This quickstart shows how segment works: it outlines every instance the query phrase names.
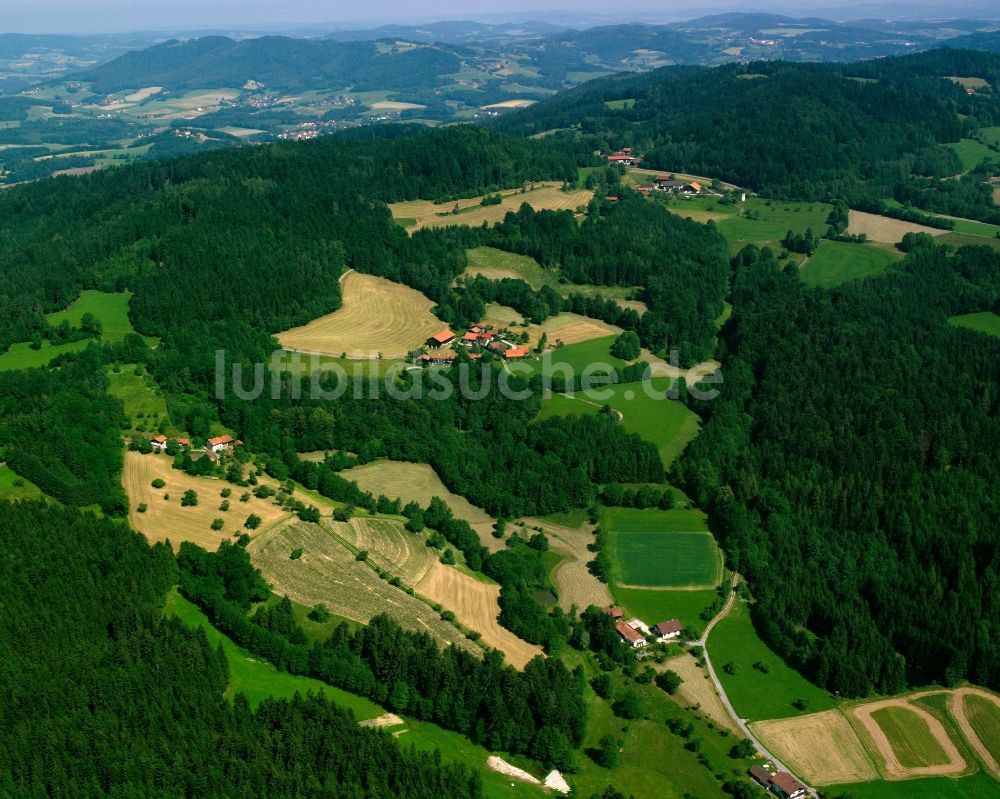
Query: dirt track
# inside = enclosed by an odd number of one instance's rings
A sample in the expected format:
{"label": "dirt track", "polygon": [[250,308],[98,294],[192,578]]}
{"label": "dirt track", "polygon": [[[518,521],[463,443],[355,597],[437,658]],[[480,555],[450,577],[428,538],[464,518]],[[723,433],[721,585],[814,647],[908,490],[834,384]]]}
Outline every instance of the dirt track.
{"label": "dirt track", "polygon": [[964,687],[952,691],[949,700],[949,710],[968,741],[987,768],[996,778],[1000,779],[1000,765],[995,756],[991,754],[977,734],[971,724],[967,714],[964,700],[966,696],[973,695],[981,697],[1000,706],[1000,697],[984,690],[972,687]]}
{"label": "dirt track", "polygon": [[[903,698],[892,698],[869,703],[855,707],[850,711],[854,718],[871,738],[885,762],[885,778],[889,780],[900,780],[918,777],[955,775],[966,771],[968,765],[947,733],[941,721],[928,711],[910,700],[919,698],[919,694]],[[917,767],[904,767],[899,761],[888,737],[871,714],[877,710],[890,707],[903,708],[914,713],[926,723],[929,731],[944,752],[949,761],[945,764]]]}

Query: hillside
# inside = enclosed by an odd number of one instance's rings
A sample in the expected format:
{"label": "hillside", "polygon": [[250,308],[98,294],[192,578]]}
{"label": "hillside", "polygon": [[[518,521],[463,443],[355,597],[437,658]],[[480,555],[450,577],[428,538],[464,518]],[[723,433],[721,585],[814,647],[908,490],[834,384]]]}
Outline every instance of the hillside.
{"label": "hillside", "polygon": [[[948,184],[941,180],[963,172],[961,161],[944,145],[980,136],[980,130],[1000,122],[1000,95],[995,88],[1000,77],[1000,56],[973,51],[941,49],[925,53],[843,66],[765,62],[717,68],[671,67],[640,75],[618,75],[594,81],[494,123],[501,130],[530,136],[552,130],[556,140],[578,140],[607,153],[628,145],[643,155],[643,167],[717,177],[772,197],[807,199],[846,197],[851,203],[878,203],[890,198],[938,212],[990,220],[996,213],[986,179],[997,166]],[[956,76],[976,76],[980,88],[968,90]],[[935,195],[948,194],[949,201],[934,202]],[[625,108],[612,101],[631,100]]]}

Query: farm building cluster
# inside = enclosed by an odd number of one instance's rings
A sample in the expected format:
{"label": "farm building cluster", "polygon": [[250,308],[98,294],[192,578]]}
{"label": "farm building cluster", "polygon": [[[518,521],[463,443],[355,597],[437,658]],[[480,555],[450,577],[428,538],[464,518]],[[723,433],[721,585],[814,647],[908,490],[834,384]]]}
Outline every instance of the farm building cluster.
{"label": "farm building cluster", "polygon": [[631,647],[636,649],[646,646],[652,641],[659,643],[667,643],[680,637],[683,627],[678,619],[671,619],[657,623],[651,628],[638,618],[625,621],[623,609],[614,606],[605,610],[615,622],[615,628],[624,643]]}
{"label": "farm building cluster", "polygon": [[620,164],[626,166],[633,166],[641,161],[641,156],[634,153],[633,148],[629,147],[625,147],[606,157],[609,164]]}
{"label": "farm building cluster", "polygon": [[[203,449],[210,457],[222,453],[231,454],[236,446],[241,446],[244,442],[229,435],[208,438]],[[166,452],[172,445],[180,450],[191,450],[191,438],[183,437],[171,439],[161,433],[153,437],[150,441],[152,449],[158,452]]]}
{"label": "farm building cluster", "polygon": [[[529,357],[531,352],[528,347],[515,345],[503,340],[499,331],[475,325],[460,336],[450,329],[446,329],[428,338],[425,342],[426,351],[414,354],[414,360],[421,365],[436,365],[454,362],[458,357],[458,347],[474,350],[486,350],[507,360],[517,360]],[[468,357],[473,360],[479,359],[480,355],[476,352],[469,352]]]}
{"label": "farm building cluster", "polygon": [[750,768],[748,772],[752,779],[767,790],[782,799],[798,799],[807,795],[807,788],[790,774],[782,771],[772,773],[759,764]]}
{"label": "farm building cluster", "polygon": [[652,183],[639,185],[636,190],[641,194],[648,195],[655,191],[665,192],[686,197],[693,197],[701,194],[706,190],[699,182],[678,180],[667,174],[656,174]]}

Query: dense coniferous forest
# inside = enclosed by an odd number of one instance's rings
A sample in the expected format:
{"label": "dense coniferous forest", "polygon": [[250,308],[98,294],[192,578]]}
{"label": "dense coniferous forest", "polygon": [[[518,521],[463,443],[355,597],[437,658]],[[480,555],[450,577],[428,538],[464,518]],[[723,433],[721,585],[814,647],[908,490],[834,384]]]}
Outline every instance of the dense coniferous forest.
{"label": "dense coniferous forest", "polygon": [[[554,129],[553,138],[579,140],[606,152],[630,145],[644,155],[642,166],[712,176],[777,198],[814,199],[847,198],[851,203],[892,198],[913,203],[939,191],[933,181],[962,172],[956,153],[938,145],[961,139],[1000,121],[1000,100],[995,92],[968,93],[947,76],[974,75],[993,83],[1000,74],[1000,56],[976,51],[936,50],[930,52],[845,65],[762,62],[716,68],[668,67],[641,75],[617,75],[585,84],[495,123],[499,129],[528,135]],[[990,194],[977,183],[964,187],[964,197],[948,205],[948,212],[989,219],[995,211]],[[604,103],[623,98],[636,100],[628,109],[611,109]]]}
{"label": "dense coniferous forest", "polygon": [[898,692],[908,685],[965,680],[1000,687],[1000,629],[998,540],[1000,423],[1000,346],[995,339],[946,324],[951,315],[992,308],[1000,295],[1000,256],[990,248],[935,248],[927,235],[910,242],[908,259],[884,277],[847,284],[830,292],[806,288],[793,268],[780,271],[768,250],[747,249],[738,257],[732,316],[723,331],[723,397],[698,407],[707,423],[677,465],[676,475],[698,504],[708,508],[732,566],[746,574],[758,600],[753,609],[756,625],[769,644],[820,684],[845,696]]}
{"label": "dense coniferous forest", "polygon": [[359,727],[351,714],[315,696],[264,702],[254,711],[241,694],[230,702],[222,698],[228,679],[225,655],[209,645],[203,633],[162,617],[163,596],[178,576],[174,557],[164,545],[152,547],[120,524],[42,503],[0,504],[0,539],[4,544],[0,581],[5,610],[0,619],[0,720],[5,744],[0,749],[0,793],[7,797],[76,796],[82,797],[271,796],[427,798],[482,796],[477,774],[401,747],[387,734]]}

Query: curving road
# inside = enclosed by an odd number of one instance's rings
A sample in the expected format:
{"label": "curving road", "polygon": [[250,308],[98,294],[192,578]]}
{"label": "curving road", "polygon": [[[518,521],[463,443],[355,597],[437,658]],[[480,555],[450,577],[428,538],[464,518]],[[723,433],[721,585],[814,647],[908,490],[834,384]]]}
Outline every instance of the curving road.
{"label": "curving road", "polygon": [[721,682],[718,677],[708,651],[707,640],[714,626],[728,614],[736,600],[740,577],[739,573],[734,572],[733,576],[731,592],[725,604],[718,614],[708,623],[700,640],[691,642],[691,646],[702,646],[704,653],[703,658],[710,678],[728,714],[733,720],[739,729],[753,744],[762,756],[773,763],[778,770],[788,772],[805,785],[811,795],[815,795],[814,790],[810,787],[786,765],[773,755],[754,735],[750,730],[745,720],[741,719],[735,710]]}

